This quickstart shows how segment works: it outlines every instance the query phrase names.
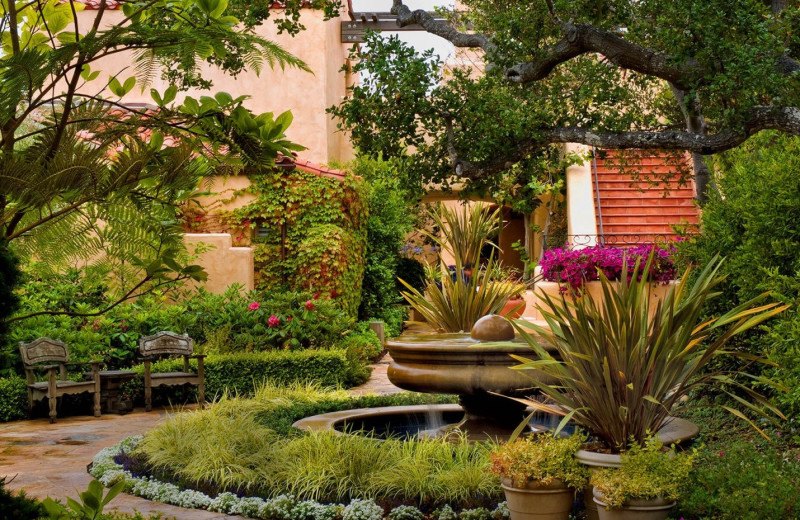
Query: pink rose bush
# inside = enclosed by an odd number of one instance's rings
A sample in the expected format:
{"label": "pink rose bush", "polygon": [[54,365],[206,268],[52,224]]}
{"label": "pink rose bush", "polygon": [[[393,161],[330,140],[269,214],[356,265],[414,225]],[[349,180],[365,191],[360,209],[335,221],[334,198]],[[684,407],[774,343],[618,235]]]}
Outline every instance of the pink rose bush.
{"label": "pink rose bush", "polygon": [[654,256],[649,272],[645,275],[650,281],[667,283],[675,278],[677,274],[673,258],[675,251],[675,245],[663,246],[644,244],[629,248],[598,246],[580,249],[560,248],[545,251],[541,263],[543,280],[564,284],[561,291],[579,291],[585,282],[599,280],[600,271],[610,280],[621,280],[623,272],[623,261],[627,259],[628,271],[626,276],[630,279],[634,266],[638,260],[643,267],[652,252]]}

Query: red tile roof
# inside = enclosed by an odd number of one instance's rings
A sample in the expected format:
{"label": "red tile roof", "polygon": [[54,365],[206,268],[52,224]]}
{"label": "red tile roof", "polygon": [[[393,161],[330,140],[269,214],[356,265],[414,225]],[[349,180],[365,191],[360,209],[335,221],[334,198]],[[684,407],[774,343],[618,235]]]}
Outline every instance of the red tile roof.
{"label": "red tile roof", "polygon": [[304,160],[279,154],[275,161],[277,165],[288,170],[297,169],[301,171],[338,180],[340,182],[344,180],[347,172],[340,170],[333,169]]}

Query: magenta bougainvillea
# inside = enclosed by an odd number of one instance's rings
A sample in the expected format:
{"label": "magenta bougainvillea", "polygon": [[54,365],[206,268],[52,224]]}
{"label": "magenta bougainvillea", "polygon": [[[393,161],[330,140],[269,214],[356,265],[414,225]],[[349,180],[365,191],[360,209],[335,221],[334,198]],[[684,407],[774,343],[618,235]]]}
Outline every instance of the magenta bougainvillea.
{"label": "magenta bougainvillea", "polygon": [[674,245],[664,246],[656,246],[648,244],[627,248],[621,248],[602,246],[589,247],[581,249],[559,248],[545,251],[541,263],[543,280],[564,284],[561,291],[569,290],[579,291],[585,282],[598,280],[600,271],[610,280],[620,280],[623,272],[623,261],[627,258],[628,270],[627,276],[629,280],[637,260],[644,264],[653,252],[654,257],[647,276],[647,280],[666,283],[676,277],[676,271],[673,259],[675,249]]}

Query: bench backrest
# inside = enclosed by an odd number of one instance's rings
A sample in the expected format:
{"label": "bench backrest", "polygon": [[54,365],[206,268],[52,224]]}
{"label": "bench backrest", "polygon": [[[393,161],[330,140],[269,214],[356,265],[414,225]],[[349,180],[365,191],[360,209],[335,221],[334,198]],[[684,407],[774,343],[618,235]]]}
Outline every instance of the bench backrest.
{"label": "bench backrest", "polygon": [[43,362],[52,362],[67,363],[69,360],[67,345],[60,341],[44,337],[45,338],[39,338],[27,344],[20,342],[19,347],[22,360],[25,365],[32,365]]}
{"label": "bench backrest", "polygon": [[166,331],[162,331],[150,336],[140,338],[139,343],[139,354],[145,357],[152,357],[166,355],[182,355],[187,356],[193,354],[193,340],[187,335],[182,335]]}

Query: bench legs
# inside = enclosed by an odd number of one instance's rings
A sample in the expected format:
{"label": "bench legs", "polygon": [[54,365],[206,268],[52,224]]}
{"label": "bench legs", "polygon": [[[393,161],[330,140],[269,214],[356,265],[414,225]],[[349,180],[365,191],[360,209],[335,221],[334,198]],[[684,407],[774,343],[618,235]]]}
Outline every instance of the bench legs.
{"label": "bench legs", "polygon": [[49,416],[51,424],[56,422],[57,410],[57,397],[52,395],[48,397],[49,405]]}

